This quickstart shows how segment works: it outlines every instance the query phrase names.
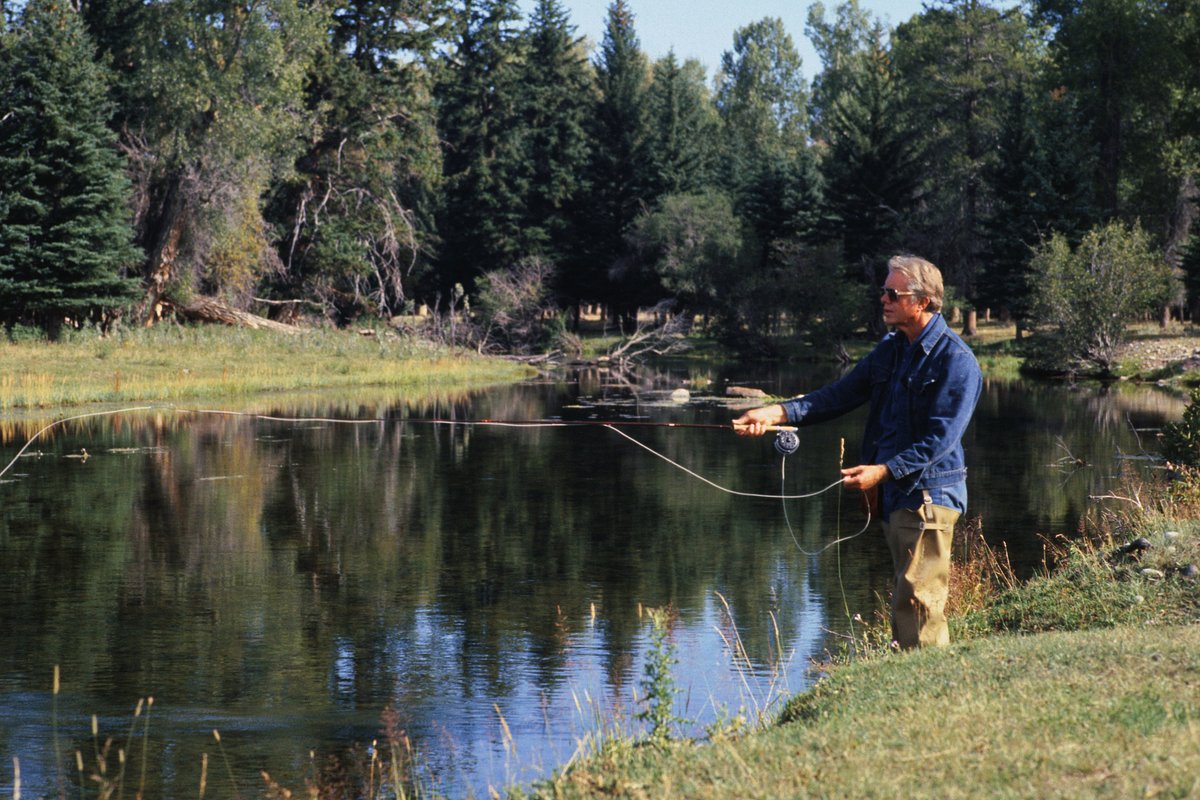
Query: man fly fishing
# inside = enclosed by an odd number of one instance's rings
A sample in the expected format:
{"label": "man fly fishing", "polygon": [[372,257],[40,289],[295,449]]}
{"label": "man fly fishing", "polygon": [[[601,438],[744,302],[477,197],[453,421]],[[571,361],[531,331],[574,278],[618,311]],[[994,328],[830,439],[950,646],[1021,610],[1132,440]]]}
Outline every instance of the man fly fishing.
{"label": "man fly fishing", "polygon": [[880,520],[893,560],[895,578],[891,609],[892,635],[901,648],[948,644],[949,634],[944,612],[949,583],[951,541],[954,525],[967,506],[966,471],[961,441],[981,393],[982,375],[972,351],[948,326],[940,313],[944,294],[942,274],[931,262],[907,254],[889,259],[887,279],[880,292],[884,322],[895,329],[843,377],[807,395],[749,411],[732,421],[738,435],[760,435],[781,424],[805,426],[833,419],[869,402],[869,411],[861,448],[861,464],[842,470],[844,487],[863,491],[872,514]]}

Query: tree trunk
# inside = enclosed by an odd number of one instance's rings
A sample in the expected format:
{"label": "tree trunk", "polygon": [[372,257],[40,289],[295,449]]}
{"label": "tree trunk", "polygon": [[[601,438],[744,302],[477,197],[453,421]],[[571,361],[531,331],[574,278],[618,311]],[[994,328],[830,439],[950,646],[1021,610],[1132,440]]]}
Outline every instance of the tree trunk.
{"label": "tree trunk", "polygon": [[1176,194],[1175,205],[1168,221],[1164,251],[1167,262],[1175,269],[1180,269],[1182,258],[1182,251],[1189,239],[1197,214],[1197,201],[1200,197],[1200,191],[1193,176],[1188,174],[1180,179]]}
{"label": "tree trunk", "polygon": [[289,334],[297,334],[305,332],[303,328],[278,322],[247,312],[236,309],[210,297],[197,297],[185,305],[172,306],[185,318],[194,321],[210,323],[219,323],[239,327],[246,327],[254,329],[267,329]]}
{"label": "tree trunk", "polygon": [[150,242],[145,269],[146,293],[135,314],[148,327],[153,324],[157,317],[158,306],[166,287],[173,276],[184,219],[184,194],[182,184],[183,178],[181,172],[175,172],[168,180],[158,220],[152,235],[146,237]]}
{"label": "tree trunk", "polygon": [[[1180,179],[1176,196],[1175,206],[1168,221],[1164,251],[1165,258],[1179,280],[1177,294],[1171,304],[1179,307],[1181,320],[1188,302],[1182,267],[1183,252],[1191,236],[1197,214],[1197,202],[1200,197],[1200,191],[1193,176],[1188,174]],[[1169,321],[1170,307],[1164,309],[1163,326]],[[1196,299],[1191,302],[1196,305]]]}
{"label": "tree trunk", "polygon": [[977,311],[974,309],[970,309],[966,311],[966,317],[963,329],[963,336],[975,336],[977,333]]}

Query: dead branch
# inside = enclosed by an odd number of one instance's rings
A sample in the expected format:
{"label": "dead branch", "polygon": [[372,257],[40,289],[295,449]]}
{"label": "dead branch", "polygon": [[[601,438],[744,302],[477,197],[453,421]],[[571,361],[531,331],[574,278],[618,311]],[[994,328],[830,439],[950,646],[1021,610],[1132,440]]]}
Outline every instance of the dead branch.
{"label": "dead branch", "polygon": [[1089,500],[1104,500],[1108,499],[1115,500],[1119,500],[1133,504],[1140,509],[1144,509],[1142,502],[1136,496],[1132,498],[1122,496],[1113,494],[1107,494],[1105,495],[1089,495]]}
{"label": "dead branch", "polygon": [[655,318],[666,317],[661,324],[638,323],[636,330],[626,339],[614,346],[608,353],[608,358],[616,363],[635,361],[650,355],[664,355],[686,351],[692,345],[683,337],[690,326],[687,313],[669,314],[670,301],[665,301],[652,308]]}

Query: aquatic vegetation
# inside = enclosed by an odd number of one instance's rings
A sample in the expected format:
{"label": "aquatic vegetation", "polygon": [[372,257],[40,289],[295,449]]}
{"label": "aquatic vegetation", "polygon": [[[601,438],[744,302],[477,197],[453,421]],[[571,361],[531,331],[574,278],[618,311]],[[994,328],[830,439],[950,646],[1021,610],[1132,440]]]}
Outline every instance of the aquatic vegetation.
{"label": "aquatic vegetation", "polygon": [[672,611],[669,607],[660,609],[648,609],[650,624],[650,636],[642,683],[644,708],[638,715],[639,719],[647,723],[649,727],[649,741],[662,744],[670,739],[672,727],[684,721],[676,716],[673,709],[676,695],[680,692],[672,674],[672,666],[677,662],[674,645],[671,640]]}

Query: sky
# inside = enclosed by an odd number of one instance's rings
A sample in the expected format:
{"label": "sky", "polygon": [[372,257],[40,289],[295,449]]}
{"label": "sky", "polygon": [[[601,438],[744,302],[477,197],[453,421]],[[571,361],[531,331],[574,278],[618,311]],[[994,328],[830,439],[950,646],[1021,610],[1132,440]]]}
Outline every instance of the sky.
{"label": "sky", "polygon": [[[780,17],[802,57],[804,76],[810,80],[821,70],[819,59],[804,33],[807,11],[813,0],[627,0],[635,18],[635,28],[643,49],[653,60],[665,56],[672,47],[680,61],[695,57],[704,65],[710,78],[719,67],[722,53],[731,48],[734,30],[766,17]],[[601,41],[610,0],[562,0],[578,35],[587,36],[595,46]],[[860,7],[893,27],[907,20],[922,10],[922,0],[860,0]],[[831,20],[839,0],[824,0],[826,18]],[[527,17],[536,0],[520,0]]]}

